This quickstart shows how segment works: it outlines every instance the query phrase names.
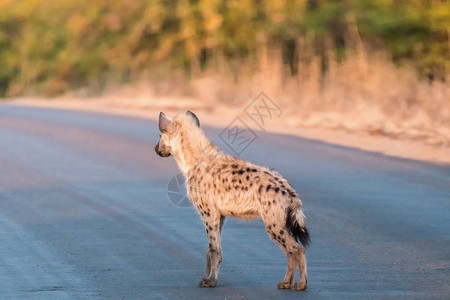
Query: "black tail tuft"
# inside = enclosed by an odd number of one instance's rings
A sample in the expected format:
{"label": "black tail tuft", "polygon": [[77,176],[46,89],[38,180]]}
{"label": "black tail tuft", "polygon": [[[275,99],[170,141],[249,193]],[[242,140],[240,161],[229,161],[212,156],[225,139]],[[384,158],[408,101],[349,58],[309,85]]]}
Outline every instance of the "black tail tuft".
{"label": "black tail tuft", "polygon": [[301,243],[305,248],[311,243],[311,241],[309,233],[306,227],[299,224],[297,220],[296,213],[293,209],[289,207],[286,211],[287,213],[286,222],[286,226],[288,230],[289,230],[297,242]]}

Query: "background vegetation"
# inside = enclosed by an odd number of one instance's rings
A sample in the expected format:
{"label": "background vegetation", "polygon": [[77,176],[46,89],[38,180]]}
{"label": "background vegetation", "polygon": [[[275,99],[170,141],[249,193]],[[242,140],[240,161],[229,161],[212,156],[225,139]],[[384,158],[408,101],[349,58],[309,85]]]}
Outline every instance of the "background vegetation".
{"label": "background vegetation", "polygon": [[[113,95],[114,101],[143,107],[167,105],[187,106],[182,97],[198,100],[196,108],[214,111],[240,108],[263,90],[283,108],[286,126],[335,129],[424,141],[432,145],[447,147],[450,143],[450,1],[439,0],[168,0],[0,0],[0,97],[73,95],[87,99],[101,94],[103,100]],[[133,92],[123,94],[124,88]]]}
{"label": "background vegetation", "polygon": [[364,56],[369,63],[373,55],[382,53],[383,62],[391,62],[398,66],[409,66],[419,78],[431,81],[447,81],[450,68],[450,2],[435,0],[383,0],[375,1],[353,0],[98,0],[0,0],[0,96],[15,96],[25,94],[55,95],[70,90],[85,87],[94,92],[102,91],[105,86],[136,80],[144,76],[162,79],[177,71],[186,79],[198,78],[206,74],[226,74],[235,82],[262,71],[268,65],[278,65],[275,76],[283,81],[311,76],[311,64],[315,64],[316,84],[323,85],[335,65]]}

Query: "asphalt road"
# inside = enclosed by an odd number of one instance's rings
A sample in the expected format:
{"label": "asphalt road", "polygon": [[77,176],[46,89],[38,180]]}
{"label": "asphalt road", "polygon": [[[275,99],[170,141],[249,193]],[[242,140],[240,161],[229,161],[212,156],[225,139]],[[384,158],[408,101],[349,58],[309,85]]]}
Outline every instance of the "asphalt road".
{"label": "asphalt road", "polygon": [[[258,138],[242,153],[243,157],[279,170],[291,183],[301,195],[313,244],[307,249],[309,284],[306,292],[277,290],[276,285],[284,276],[286,265],[285,256],[268,237],[260,220],[242,221],[227,218],[223,233],[223,258],[218,285],[215,289],[201,289],[196,286],[204,273],[207,242],[202,223],[192,207],[180,207],[171,202],[167,195],[167,184],[178,171],[173,158],[164,159],[157,156],[153,148],[159,137],[155,121],[93,113],[0,105],[0,299],[249,299],[450,299],[450,167],[395,158],[291,136],[258,133]],[[217,138],[221,130],[207,129],[208,136],[224,146]]]}

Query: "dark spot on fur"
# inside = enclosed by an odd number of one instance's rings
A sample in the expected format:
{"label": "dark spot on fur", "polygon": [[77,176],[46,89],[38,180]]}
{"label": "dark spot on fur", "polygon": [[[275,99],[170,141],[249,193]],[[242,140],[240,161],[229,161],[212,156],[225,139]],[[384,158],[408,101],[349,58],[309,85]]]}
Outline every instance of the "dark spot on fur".
{"label": "dark spot on fur", "polygon": [[210,226],[208,227],[210,231],[211,230],[214,229]]}
{"label": "dark spot on fur", "polygon": [[270,229],[271,229],[271,225],[268,225],[267,228]]}
{"label": "dark spot on fur", "polygon": [[260,185],[258,191],[260,194],[261,192],[261,191],[263,187],[264,186]]}
{"label": "dark spot on fur", "polygon": [[249,171],[253,172],[257,172],[257,169],[254,169],[254,168]]}
{"label": "dark spot on fur", "polygon": [[236,173],[236,171],[232,171],[232,175],[235,175]]}
{"label": "dark spot on fur", "polygon": [[274,189],[276,193],[278,193],[280,189],[278,188],[280,187],[277,187]]}
{"label": "dark spot on fur", "polygon": [[249,183],[251,184],[248,186],[252,187],[253,183]]}
{"label": "dark spot on fur", "polygon": [[242,184],[242,180],[239,180],[239,183]]}
{"label": "dark spot on fur", "polygon": [[266,192],[267,190],[268,192],[271,187],[271,185],[268,185],[266,188]]}
{"label": "dark spot on fur", "polygon": [[237,172],[241,175],[244,173],[244,170],[242,169]]}
{"label": "dark spot on fur", "polygon": [[236,168],[240,167],[236,164],[232,164],[231,167],[236,169]]}
{"label": "dark spot on fur", "polygon": [[240,187],[241,186],[237,185],[233,187],[236,189],[239,189]]}
{"label": "dark spot on fur", "polygon": [[249,166],[248,168],[247,166],[246,171],[249,172],[250,170]]}
{"label": "dark spot on fur", "polygon": [[285,196],[286,192],[284,190],[281,192],[283,196],[284,194]]}
{"label": "dark spot on fur", "polygon": [[236,179],[232,179],[232,181],[233,183],[237,181]]}
{"label": "dark spot on fur", "polygon": [[249,180],[250,177],[247,175],[246,178],[246,180]]}
{"label": "dark spot on fur", "polygon": [[285,234],[284,233],[283,229],[282,231],[281,229],[279,233],[281,234],[279,235],[281,235]]}

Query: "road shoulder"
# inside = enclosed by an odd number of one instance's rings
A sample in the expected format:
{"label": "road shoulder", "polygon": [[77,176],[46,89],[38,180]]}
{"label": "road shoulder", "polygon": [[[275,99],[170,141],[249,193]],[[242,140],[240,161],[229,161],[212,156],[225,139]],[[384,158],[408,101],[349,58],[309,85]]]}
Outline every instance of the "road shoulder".
{"label": "road shoulder", "polygon": [[431,145],[418,140],[397,139],[390,136],[376,135],[363,132],[350,131],[342,128],[330,129],[313,126],[301,126],[291,118],[273,118],[264,126],[255,122],[243,111],[246,108],[207,106],[189,98],[166,97],[161,99],[157,105],[154,101],[136,101],[131,104],[127,101],[113,101],[109,99],[98,99],[86,98],[74,99],[58,98],[54,99],[36,98],[29,98],[15,99],[4,102],[10,105],[40,107],[46,108],[89,111],[151,119],[156,119],[161,110],[170,116],[181,112],[186,109],[194,110],[204,125],[225,129],[238,118],[244,125],[253,130],[262,130],[275,133],[288,134],[338,145],[345,146],[402,158],[431,162],[441,164],[450,164],[450,147],[443,145]]}

